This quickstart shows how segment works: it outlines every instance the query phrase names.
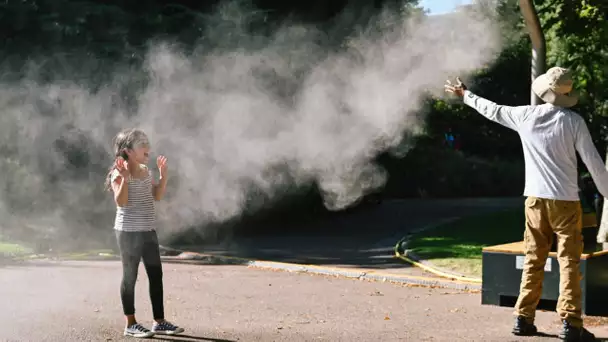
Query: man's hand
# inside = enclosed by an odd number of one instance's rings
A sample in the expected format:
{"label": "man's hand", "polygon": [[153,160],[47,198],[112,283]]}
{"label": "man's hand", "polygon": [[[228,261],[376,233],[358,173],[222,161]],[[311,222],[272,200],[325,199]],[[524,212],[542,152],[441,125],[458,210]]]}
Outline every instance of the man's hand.
{"label": "man's hand", "polygon": [[464,93],[467,89],[467,88],[462,82],[458,76],[456,79],[458,83],[455,85],[452,84],[450,80],[446,80],[445,91],[451,93],[452,93],[460,97],[464,97]]}

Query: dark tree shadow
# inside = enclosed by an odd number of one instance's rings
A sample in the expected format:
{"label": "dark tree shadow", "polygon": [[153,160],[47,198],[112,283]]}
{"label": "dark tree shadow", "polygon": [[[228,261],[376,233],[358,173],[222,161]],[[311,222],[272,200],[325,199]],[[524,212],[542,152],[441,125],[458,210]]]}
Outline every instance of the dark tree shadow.
{"label": "dark tree shadow", "polygon": [[[222,241],[212,240],[198,244],[194,240],[187,244],[171,244],[173,248],[162,246],[161,253],[164,257],[164,262],[206,265],[246,265],[248,261],[221,257],[234,257],[243,259],[344,267],[352,267],[381,270],[391,270],[408,268],[412,266],[394,257],[394,246],[401,238],[414,230],[437,221],[464,215],[495,211],[512,205],[513,200],[503,201],[476,200],[460,201],[400,200],[384,202],[380,204],[334,214],[320,219],[299,220],[281,217],[273,222],[242,222],[240,230],[225,234]],[[177,257],[182,250],[187,250],[208,255],[190,259],[184,259]],[[29,262],[15,262],[0,259],[0,267],[13,266],[30,266]],[[218,227],[222,231],[231,227]],[[48,263],[42,266],[50,267],[53,263]],[[67,264],[58,262],[57,266]],[[488,229],[484,225],[483,232]],[[84,259],[70,259],[80,261]]]}
{"label": "dark tree shadow", "polygon": [[[229,234],[220,231],[236,227],[216,227],[224,238],[205,240],[180,245],[178,241],[172,241],[175,248],[206,254],[267,261],[385,270],[409,268],[410,265],[394,257],[394,246],[402,237],[415,230],[446,219],[466,215],[475,215],[502,210],[506,207],[520,206],[520,199],[508,200],[461,201],[447,200],[432,201],[416,200],[390,201],[336,214],[317,220],[278,219],[273,222],[246,222],[236,225],[240,228]],[[487,231],[487,227],[483,226],[483,231]]]}

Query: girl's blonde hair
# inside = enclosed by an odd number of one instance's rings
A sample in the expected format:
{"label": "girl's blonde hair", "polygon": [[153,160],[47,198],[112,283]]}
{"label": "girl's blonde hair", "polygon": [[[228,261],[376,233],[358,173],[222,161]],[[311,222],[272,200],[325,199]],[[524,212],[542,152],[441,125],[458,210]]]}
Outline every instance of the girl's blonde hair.
{"label": "girl's blonde hair", "polygon": [[[149,147],[149,140],[147,136],[143,131],[138,129],[130,128],[131,129],[126,129],[117,134],[117,135],[113,140],[113,144],[114,148],[115,158],[122,157],[126,161],[128,161],[128,156],[126,152],[127,149],[132,149],[136,147],[144,145]],[[114,162],[109,169],[105,182],[105,189],[110,192],[111,189],[111,175],[115,168]]]}

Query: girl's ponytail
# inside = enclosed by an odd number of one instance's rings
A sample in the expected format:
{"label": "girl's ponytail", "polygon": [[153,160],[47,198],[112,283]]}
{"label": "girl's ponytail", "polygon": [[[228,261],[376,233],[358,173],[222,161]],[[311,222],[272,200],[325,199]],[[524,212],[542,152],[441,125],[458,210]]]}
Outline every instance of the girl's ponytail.
{"label": "girl's ponytail", "polygon": [[112,188],[111,187],[111,182],[112,174],[115,168],[114,164],[112,164],[112,165],[109,169],[105,180],[104,187],[104,191],[106,191],[110,192]]}

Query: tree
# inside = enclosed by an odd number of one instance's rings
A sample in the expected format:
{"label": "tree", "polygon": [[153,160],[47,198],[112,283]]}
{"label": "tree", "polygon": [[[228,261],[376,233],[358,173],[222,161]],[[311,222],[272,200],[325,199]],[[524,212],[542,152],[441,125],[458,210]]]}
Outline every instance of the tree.
{"label": "tree", "polygon": [[[604,92],[608,84],[607,74],[608,68],[608,50],[605,45],[608,40],[608,23],[605,19],[608,15],[608,3],[601,0],[578,0],[570,1],[543,0],[538,1],[541,14],[541,20],[547,32],[548,44],[549,49],[548,60],[550,64],[568,67],[575,71],[575,80],[577,87],[580,91],[580,103],[577,109],[586,119],[595,142],[599,149],[607,148],[604,137],[607,133],[606,120],[608,116],[608,95]],[[608,201],[604,201],[597,241],[604,244],[604,248],[608,247],[606,243],[608,239]],[[608,166],[608,149],[606,161]]]}

